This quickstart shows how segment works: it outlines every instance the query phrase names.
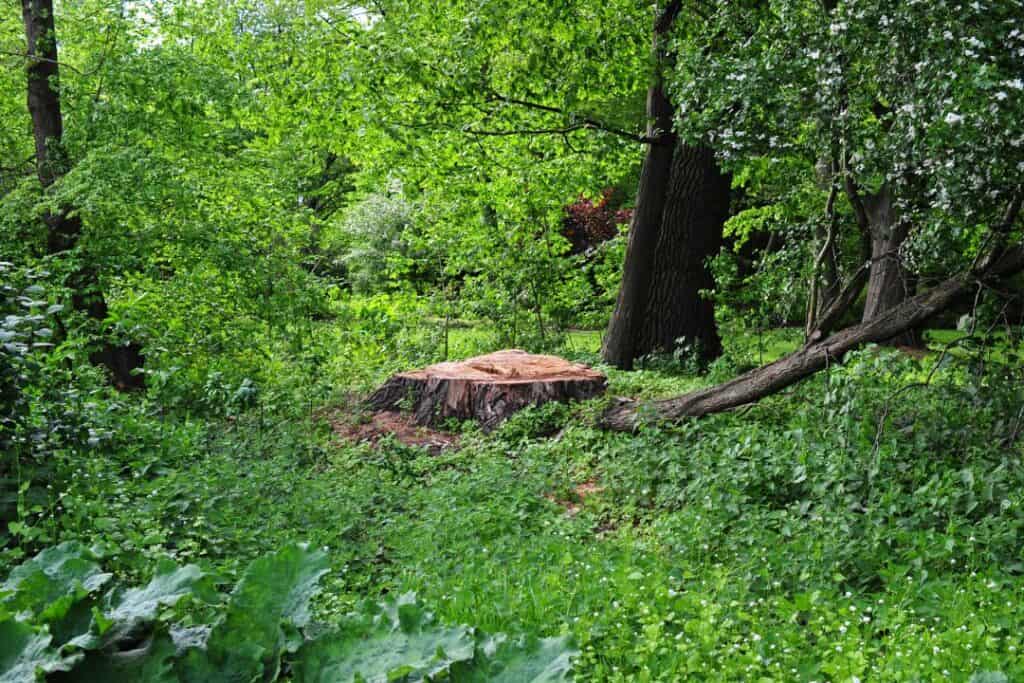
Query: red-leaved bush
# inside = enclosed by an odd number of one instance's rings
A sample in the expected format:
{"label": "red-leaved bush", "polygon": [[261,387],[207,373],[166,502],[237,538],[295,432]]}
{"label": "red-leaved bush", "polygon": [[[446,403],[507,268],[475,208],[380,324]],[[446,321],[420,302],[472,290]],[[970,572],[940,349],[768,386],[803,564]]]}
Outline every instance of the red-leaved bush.
{"label": "red-leaved bush", "polygon": [[613,188],[606,188],[596,201],[587,198],[582,195],[574,202],[565,207],[565,217],[563,221],[562,234],[571,243],[571,254],[585,253],[618,234],[620,224],[628,223],[632,216],[632,208],[614,208],[613,198],[615,193]]}

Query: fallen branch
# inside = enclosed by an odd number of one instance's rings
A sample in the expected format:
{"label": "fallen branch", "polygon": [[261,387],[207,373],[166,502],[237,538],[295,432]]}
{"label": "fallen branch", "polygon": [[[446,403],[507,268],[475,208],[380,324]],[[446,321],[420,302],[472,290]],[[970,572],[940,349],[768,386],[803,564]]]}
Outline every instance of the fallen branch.
{"label": "fallen branch", "polygon": [[979,283],[1012,275],[1024,269],[1024,246],[1018,246],[1007,250],[986,270],[961,273],[865,322],[844,329],[823,339],[812,340],[800,349],[774,362],[751,371],[722,384],[672,398],[645,403],[623,399],[605,411],[600,423],[606,428],[622,431],[632,431],[643,419],[662,420],[678,420],[685,417],[699,417],[727,410],[753,402],[786,388],[838,361],[849,351],[868,343],[884,341],[918,325],[933,315],[944,310],[962,294]]}

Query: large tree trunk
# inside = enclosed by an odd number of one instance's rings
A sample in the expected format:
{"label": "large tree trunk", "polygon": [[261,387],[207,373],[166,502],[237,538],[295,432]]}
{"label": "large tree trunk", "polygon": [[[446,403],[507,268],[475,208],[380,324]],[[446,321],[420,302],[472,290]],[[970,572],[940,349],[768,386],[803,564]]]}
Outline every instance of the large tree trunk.
{"label": "large tree trunk", "polygon": [[27,102],[32,121],[36,154],[36,166],[40,182],[44,188],[49,187],[66,169],[66,162],[61,146],[63,127],[59,95],[59,72],[53,15],[52,0],[23,0],[23,17],[29,61],[27,67]]}
{"label": "large tree trunk", "polygon": [[634,358],[656,351],[672,352],[681,338],[696,343],[703,359],[715,358],[722,350],[714,320],[712,303],[701,298],[698,291],[714,286],[705,264],[707,257],[716,253],[721,244],[723,224],[728,207],[729,179],[719,171],[709,150],[680,144],[672,132],[673,107],[664,90],[662,71],[670,65],[670,57],[662,44],[682,4],[673,0],[658,17],[654,30],[654,51],[657,62],[655,81],[648,92],[649,143],[641,174],[629,236],[620,292],[602,344],[602,358],[608,363],[623,369],[632,369]]}
{"label": "large tree trunk", "polygon": [[772,363],[753,370],[723,384],[692,392],[678,397],[642,404],[624,399],[607,410],[602,418],[602,424],[611,429],[627,431],[635,428],[641,419],[672,420],[687,417],[698,417],[727,410],[756,401],[793,384],[833,363],[840,362],[845,353],[863,344],[886,341],[918,326],[927,318],[943,310],[981,281],[1009,276],[1024,269],[1024,245],[1010,250],[983,271],[966,273],[955,276],[921,294],[911,297],[866,321],[843,330],[822,340],[810,342],[800,349]]}
{"label": "large tree trunk", "polygon": [[[909,225],[906,221],[899,220],[895,213],[892,195],[886,184],[878,192],[864,198],[864,207],[868,218],[871,243],[871,266],[862,321],[867,322],[900,304],[914,294],[915,284],[912,274],[906,269],[900,254],[900,248],[908,237]],[[923,340],[918,329],[911,328],[881,342],[889,345],[920,346]]]}
{"label": "large tree trunk", "polygon": [[[22,0],[23,20],[26,35],[27,59],[27,104],[32,121],[35,146],[37,175],[44,190],[54,184],[68,169],[68,160],[63,145],[63,122],[60,99],[58,50],[52,0]],[[90,356],[92,362],[104,365],[109,369],[117,386],[124,389],[142,387],[143,376],[131,372],[142,365],[142,357],[138,345],[117,346],[105,341],[102,348]],[[101,322],[107,317],[107,306],[100,289],[95,271],[87,265],[78,268],[70,274],[68,284],[72,291],[72,306]],[[47,228],[47,251],[53,256],[76,248],[82,231],[81,221],[67,206],[54,211],[48,211],[44,217]]]}
{"label": "large tree trunk", "polygon": [[671,352],[680,344],[692,344],[703,360],[710,360],[722,354],[722,343],[717,331],[712,302],[701,295],[701,291],[713,289],[714,282],[706,260],[719,252],[722,244],[723,225],[728,213],[731,178],[719,170],[711,149],[676,143],[672,167],[647,303],[636,351],[639,355],[659,350]]}
{"label": "large tree trunk", "polygon": [[648,91],[647,108],[649,120],[648,137],[653,139],[648,145],[639,182],[635,207],[630,224],[622,281],[615,307],[602,344],[602,357],[607,363],[626,370],[632,369],[633,360],[643,352],[638,352],[638,341],[646,312],[656,252],[659,241],[675,146],[675,136],[672,132],[672,107],[663,92],[660,81]]}

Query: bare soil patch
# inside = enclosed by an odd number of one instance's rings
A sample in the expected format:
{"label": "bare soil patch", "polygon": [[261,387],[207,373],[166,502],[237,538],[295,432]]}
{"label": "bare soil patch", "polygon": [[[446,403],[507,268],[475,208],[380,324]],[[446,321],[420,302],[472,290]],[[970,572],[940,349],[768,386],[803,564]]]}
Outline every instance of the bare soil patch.
{"label": "bare soil patch", "polygon": [[352,443],[368,443],[375,446],[380,440],[392,435],[398,442],[408,446],[423,447],[435,454],[458,446],[459,436],[417,424],[413,415],[396,411],[352,412],[339,408],[324,415],[339,439]]}
{"label": "bare soil patch", "polygon": [[571,494],[564,499],[560,498],[553,493],[546,494],[545,498],[555,503],[565,509],[565,514],[570,517],[574,516],[580,512],[584,504],[587,497],[604,491],[605,487],[596,480],[592,479],[576,485],[571,490]]}

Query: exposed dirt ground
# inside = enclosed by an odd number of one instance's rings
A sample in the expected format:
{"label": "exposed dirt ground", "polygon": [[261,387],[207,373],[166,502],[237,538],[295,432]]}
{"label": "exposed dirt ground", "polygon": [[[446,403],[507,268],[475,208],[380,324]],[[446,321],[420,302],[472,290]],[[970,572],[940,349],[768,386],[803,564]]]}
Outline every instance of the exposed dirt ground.
{"label": "exposed dirt ground", "polygon": [[554,494],[546,494],[546,498],[564,508],[567,516],[574,516],[580,512],[587,497],[604,491],[605,487],[595,480],[589,480],[573,487],[571,495],[566,499],[560,499]]}
{"label": "exposed dirt ground", "polygon": [[355,412],[341,408],[337,408],[323,415],[331,425],[334,432],[340,439],[351,442],[375,444],[382,439],[390,435],[402,444],[427,448],[431,453],[438,453],[444,450],[457,447],[459,439],[458,435],[433,429],[415,424],[412,414],[390,411],[366,412]]}

